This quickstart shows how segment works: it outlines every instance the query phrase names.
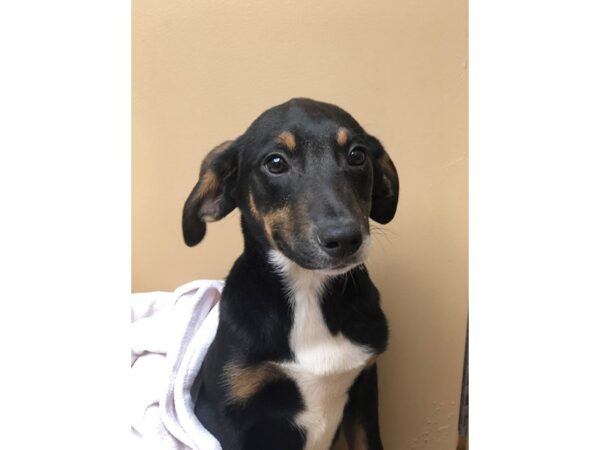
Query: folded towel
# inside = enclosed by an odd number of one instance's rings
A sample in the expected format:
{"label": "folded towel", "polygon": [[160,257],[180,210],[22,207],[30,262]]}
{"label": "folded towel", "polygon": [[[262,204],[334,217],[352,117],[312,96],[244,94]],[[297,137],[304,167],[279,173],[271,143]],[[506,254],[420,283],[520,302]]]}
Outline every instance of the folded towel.
{"label": "folded towel", "polygon": [[223,281],[199,280],[185,284],[172,292],[152,292],[132,295],[131,360],[131,390],[132,444],[137,448],[149,448],[183,450],[221,450],[220,444],[202,425],[194,414],[194,403],[190,393],[191,387],[209,347],[215,336],[219,318],[219,309],[218,305],[223,287]]}

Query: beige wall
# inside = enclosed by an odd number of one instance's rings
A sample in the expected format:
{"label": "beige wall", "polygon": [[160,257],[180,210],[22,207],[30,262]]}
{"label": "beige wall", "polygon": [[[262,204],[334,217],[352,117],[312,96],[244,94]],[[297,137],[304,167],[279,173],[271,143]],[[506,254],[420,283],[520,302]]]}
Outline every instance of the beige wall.
{"label": "beige wall", "polygon": [[370,273],[380,290],[391,329],[390,347],[380,362],[381,422],[384,444],[388,450],[415,449],[451,450],[455,447],[460,380],[467,311],[467,0],[374,1],[342,0],[280,1],[134,0],[133,9],[133,291],[168,290],[196,278],[223,278],[242,248],[237,211],[219,223],[209,224],[206,240],[193,249],[185,247],[180,230],[180,217],[184,200],[194,184],[201,159],[215,144],[240,135],[254,118],[266,108],[295,96],[305,96],[341,105],[384,143],[400,172],[401,190],[398,214],[383,234],[377,234],[369,262]]}

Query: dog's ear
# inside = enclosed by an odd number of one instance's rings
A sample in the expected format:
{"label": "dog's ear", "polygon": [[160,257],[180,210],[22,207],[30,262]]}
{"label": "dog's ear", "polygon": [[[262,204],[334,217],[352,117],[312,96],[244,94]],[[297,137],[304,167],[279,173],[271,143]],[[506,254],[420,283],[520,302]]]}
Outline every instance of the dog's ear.
{"label": "dog's ear", "polygon": [[219,220],[228,214],[237,206],[234,195],[237,171],[237,157],[238,153],[233,146],[233,141],[226,141],[210,151],[201,164],[199,179],[186,201],[184,206],[182,223],[184,240],[187,245],[191,247],[199,243],[204,237],[206,230],[206,222]]}
{"label": "dog's ear", "polygon": [[397,206],[399,193],[399,181],[396,169],[391,159],[381,144],[377,140],[378,148],[373,159],[373,172],[374,178],[372,196],[372,204],[370,214],[370,218],[379,223],[385,224],[391,221],[395,214]]}

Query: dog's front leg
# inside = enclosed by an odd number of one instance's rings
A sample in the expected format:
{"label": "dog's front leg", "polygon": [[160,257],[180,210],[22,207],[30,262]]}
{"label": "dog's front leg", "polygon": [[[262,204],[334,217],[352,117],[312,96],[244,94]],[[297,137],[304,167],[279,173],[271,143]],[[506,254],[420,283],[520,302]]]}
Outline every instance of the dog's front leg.
{"label": "dog's front leg", "polygon": [[379,430],[378,409],[377,369],[375,363],[362,371],[355,381],[350,390],[348,402],[345,409],[342,426],[348,445],[349,450],[383,450]]}

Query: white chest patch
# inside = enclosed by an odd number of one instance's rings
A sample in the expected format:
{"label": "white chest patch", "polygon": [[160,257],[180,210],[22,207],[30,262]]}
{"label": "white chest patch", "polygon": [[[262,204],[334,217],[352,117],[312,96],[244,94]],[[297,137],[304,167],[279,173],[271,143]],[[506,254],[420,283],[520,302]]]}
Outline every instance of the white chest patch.
{"label": "white chest patch", "polygon": [[306,441],[305,450],[329,450],[335,433],[342,418],[348,390],[357,376],[374,353],[372,349],[353,343],[340,333],[333,336],[325,323],[320,304],[323,286],[330,275],[320,272],[303,269],[280,253],[273,251],[271,255],[271,261],[287,280],[289,291],[289,300],[294,312],[294,319],[289,338],[290,346],[295,356],[294,361],[279,364],[280,366],[297,384],[303,397],[306,409],[295,418],[296,423],[306,431]]}

